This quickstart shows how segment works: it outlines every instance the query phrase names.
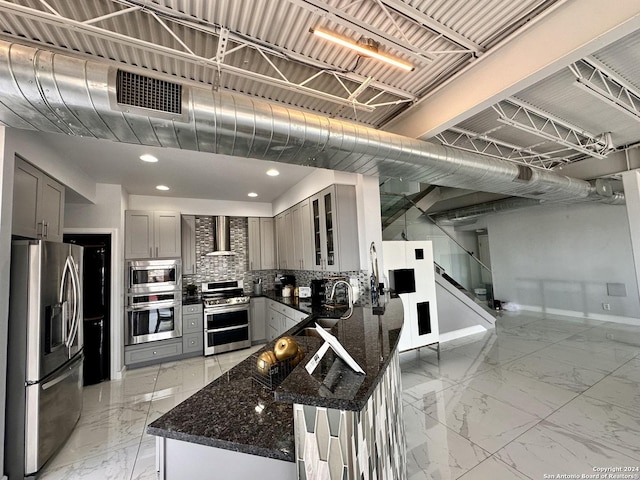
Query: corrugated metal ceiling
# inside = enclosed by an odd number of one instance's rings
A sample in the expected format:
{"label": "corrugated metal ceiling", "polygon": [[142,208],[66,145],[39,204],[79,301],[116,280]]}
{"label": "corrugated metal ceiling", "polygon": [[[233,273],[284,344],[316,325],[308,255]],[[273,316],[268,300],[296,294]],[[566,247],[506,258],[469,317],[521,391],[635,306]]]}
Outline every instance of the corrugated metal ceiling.
{"label": "corrugated metal ceiling", "polygon": [[[554,3],[542,0],[461,2],[457,0],[440,0],[435,2],[386,0],[381,4],[373,0],[355,2],[304,0],[279,1],[265,0],[170,0],[158,1],[88,0],[80,2],[68,0],[15,0],[7,3],[49,13],[48,6],[65,18],[82,21],[122,11],[136,6],[145,8],[101,20],[94,25],[109,31],[177,50],[185,50],[178,40],[160,25],[152,13],[162,16],[168,28],[198,56],[209,59],[216,57],[219,28],[229,29],[235,40],[242,38],[280,53],[280,56],[268,54],[269,59],[291,83],[299,83],[318,72],[317,64],[344,73],[348,72],[363,80],[371,76],[378,84],[368,87],[357,99],[363,103],[380,94],[381,88],[389,87],[391,91],[375,98],[374,103],[391,103],[419,97],[427,93],[473,60],[472,53],[441,34],[423,25],[425,16],[440,24],[443,31],[451,31],[475,43],[482,49],[503,36],[510,28]],[[207,84],[378,127],[410,104],[383,105],[371,112],[350,108],[292,89],[266,83],[192,60],[175,60],[136,45],[90,34],[71,27],[55,26],[23,13],[19,15],[0,6],[0,27],[5,35],[25,39]],[[390,40],[379,45],[381,51],[415,64],[415,71],[407,73],[320,40],[309,33],[309,28],[323,27],[357,42],[366,30]],[[277,78],[281,77],[256,49],[245,47],[225,57],[225,64]],[[332,75],[323,74],[306,86],[348,99],[349,94]],[[428,57],[422,54],[408,55],[402,49],[436,51]],[[360,83],[343,80],[352,93]],[[399,10],[410,6],[412,18]],[[231,41],[227,51],[237,46],[237,41]]]}
{"label": "corrugated metal ceiling", "polygon": [[[563,0],[359,0],[83,0],[0,0],[0,29],[4,38],[101,58],[109,61],[253,96],[374,127],[382,126],[454,75],[531,22],[553,10]],[[638,121],[577,87],[571,70],[566,68],[514,95],[514,99],[597,136],[609,132],[615,148],[640,142]],[[583,158],[586,153],[566,150],[566,146],[499,122],[495,110],[490,108],[458,124],[459,128],[511,145],[556,157],[561,164]],[[640,91],[640,33],[635,33],[591,55],[621,78]],[[415,65],[415,70],[408,73],[315,38],[308,29],[320,26],[355,41],[367,36],[381,40],[379,50]],[[228,29],[230,38],[222,63],[215,65],[220,31]],[[104,30],[90,32],[73,24],[107,15],[113,15],[89,24]],[[351,102],[349,97],[369,76],[372,82]],[[176,54],[168,55],[154,46],[172,48]],[[367,102],[381,106],[364,109]],[[16,7],[27,7],[33,11],[17,11]],[[56,19],[45,18],[55,10]],[[194,55],[180,54],[189,48]],[[558,163],[539,165],[547,169]],[[441,138],[457,138],[448,134]]]}

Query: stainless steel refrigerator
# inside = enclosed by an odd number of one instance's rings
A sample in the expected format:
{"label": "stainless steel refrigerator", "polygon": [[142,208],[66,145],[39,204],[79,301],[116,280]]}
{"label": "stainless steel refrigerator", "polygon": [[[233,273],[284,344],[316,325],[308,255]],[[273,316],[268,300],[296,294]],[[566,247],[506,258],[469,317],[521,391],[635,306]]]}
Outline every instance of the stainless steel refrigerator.
{"label": "stainless steel refrigerator", "polygon": [[5,471],[12,480],[36,474],[66,440],[73,430],[80,416],[82,405],[83,332],[82,327],[82,246],[38,240],[20,240],[12,242],[8,353],[6,422],[5,439]]}

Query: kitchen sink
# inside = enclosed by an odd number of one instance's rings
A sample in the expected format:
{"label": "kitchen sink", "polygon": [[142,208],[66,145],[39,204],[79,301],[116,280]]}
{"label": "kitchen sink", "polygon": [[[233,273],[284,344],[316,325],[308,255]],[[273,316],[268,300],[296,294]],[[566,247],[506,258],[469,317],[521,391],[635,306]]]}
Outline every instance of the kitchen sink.
{"label": "kitchen sink", "polygon": [[309,336],[321,338],[315,327],[316,323],[323,328],[328,331],[341,319],[337,318],[319,317],[305,323],[304,326],[293,334],[295,336]]}
{"label": "kitchen sink", "polygon": [[294,336],[304,336],[311,337],[322,338],[321,336],[316,329],[317,328],[311,327],[305,327],[295,333]]}
{"label": "kitchen sink", "polygon": [[311,321],[316,323],[322,327],[328,329],[332,328],[340,319],[339,318],[335,318],[321,317],[322,318],[317,318],[313,321]]}

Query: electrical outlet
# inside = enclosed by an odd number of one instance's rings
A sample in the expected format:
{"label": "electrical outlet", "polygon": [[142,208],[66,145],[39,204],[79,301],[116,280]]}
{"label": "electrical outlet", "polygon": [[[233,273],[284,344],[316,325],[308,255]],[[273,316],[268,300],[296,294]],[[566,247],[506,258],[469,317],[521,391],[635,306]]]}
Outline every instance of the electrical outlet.
{"label": "electrical outlet", "polygon": [[611,307],[609,303],[602,303],[602,306],[603,310],[608,311],[612,310],[611,309]]}

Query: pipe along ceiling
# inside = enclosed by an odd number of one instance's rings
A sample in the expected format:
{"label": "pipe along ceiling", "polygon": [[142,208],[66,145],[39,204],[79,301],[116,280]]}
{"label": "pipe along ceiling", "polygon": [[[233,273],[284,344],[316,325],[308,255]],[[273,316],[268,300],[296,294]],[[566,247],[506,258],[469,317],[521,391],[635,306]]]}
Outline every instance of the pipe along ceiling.
{"label": "pipe along ceiling", "polygon": [[507,161],[455,149],[273,104],[247,96],[215,91],[198,85],[184,84],[100,62],[7,42],[0,41],[0,122],[9,127],[90,137],[140,145],[167,147],[258,159],[415,181],[431,184],[529,198],[547,202],[590,200],[607,197],[588,182],[546,170],[534,169]]}

